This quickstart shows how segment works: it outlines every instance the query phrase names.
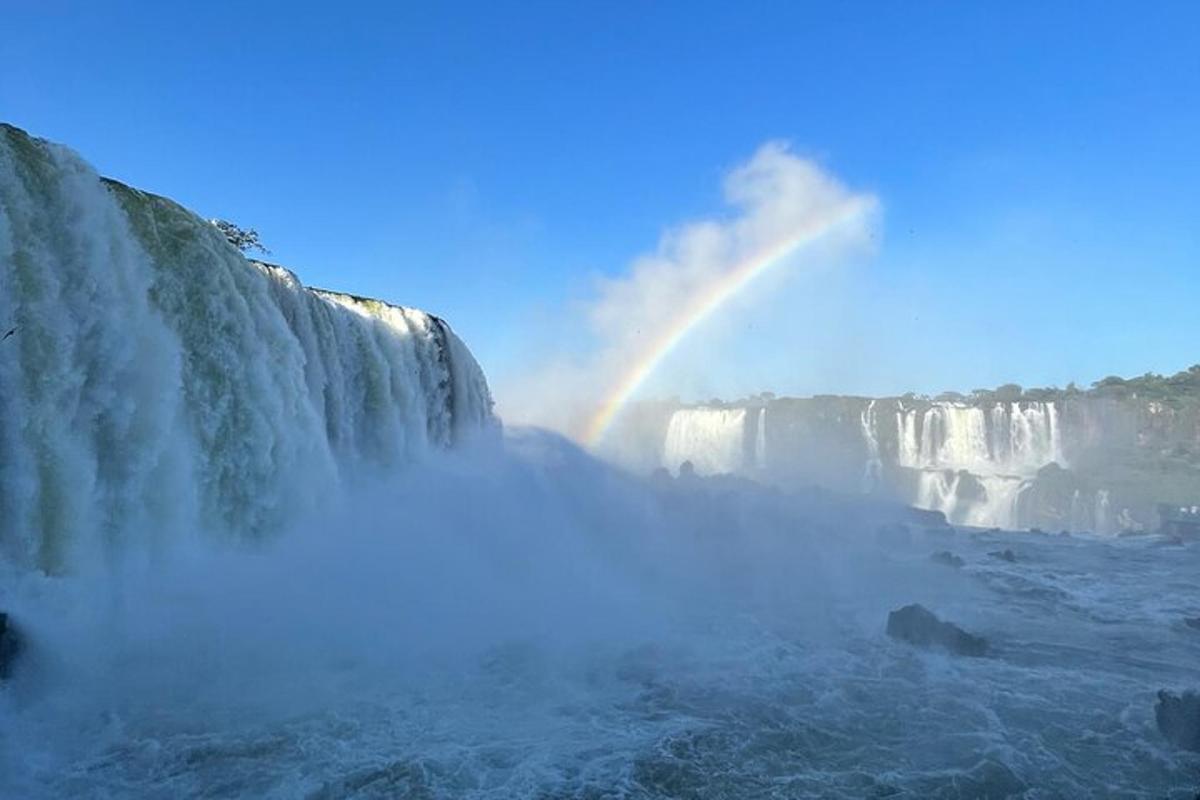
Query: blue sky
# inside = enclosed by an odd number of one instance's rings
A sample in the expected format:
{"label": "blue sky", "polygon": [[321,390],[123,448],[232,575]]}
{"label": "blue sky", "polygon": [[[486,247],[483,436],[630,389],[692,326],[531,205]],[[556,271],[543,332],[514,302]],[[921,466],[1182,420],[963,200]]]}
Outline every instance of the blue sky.
{"label": "blue sky", "polygon": [[1013,380],[1030,386],[1090,380],[1112,373],[1172,371],[1200,361],[1200,7],[1194,3],[538,3],[439,4],[167,3],[44,2],[4,4],[0,41],[0,118],[75,148],[103,173],[259,230],[279,261],[295,269],[306,282],[423,307],[448,318],[500,383],[558,341],[575,341],[569,327],[598,275],[619,276],[671,226],[724,213],[721,178],[768,140],[784,139],[848,187],[877,196],[882,208],[875,253],[742,300],[714,334],[698,336],[714,364],[693,390],[729,396],[747,391],[883,393],[973,388]]}

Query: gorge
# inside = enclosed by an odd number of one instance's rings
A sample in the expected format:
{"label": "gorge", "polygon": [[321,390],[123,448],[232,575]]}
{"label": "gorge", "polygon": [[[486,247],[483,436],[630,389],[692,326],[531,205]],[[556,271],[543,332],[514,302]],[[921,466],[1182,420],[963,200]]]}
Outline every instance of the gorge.
{"label": "gorge", "polygon": [[614,435],[628,464],[643,470],[659,467],[674,471],[686,460],[701,474],[737,473],[783,487],[820,486],[840,491],[870,493],[944,513],[950,523],[969,526],[1114,534],[1159,529],[1163,514],[1193,515],[1200,498],[1200,365],[1170,377],[1107,378],[1088,390],[1023,390],[1015,386],[963,395],[868,398],[840,396],[785,398],[763,395],[734,402],[691,406],[674,403],[644,403],[630,410]]}

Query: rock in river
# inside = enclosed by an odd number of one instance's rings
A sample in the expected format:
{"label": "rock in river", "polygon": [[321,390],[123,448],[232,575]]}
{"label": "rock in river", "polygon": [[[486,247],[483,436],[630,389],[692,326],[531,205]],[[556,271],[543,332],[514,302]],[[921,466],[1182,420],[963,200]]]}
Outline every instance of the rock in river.
{"label": "rock in river", "polygon": [[940,647],[957,654],[969,656],[981,656],[985,654],[988,646],[986,639],[969,633],[952,623],[943,621],[930,611],[919,604],[911,604],[889,614],[887,626],[888,635],[921,647]]}
{"label": "rock in river", "polygon": [[1155,710],[1156,721],[1159,729],[1172,744],[1184,749],[1200,752],[1200,694],[1192,691],[1186,691],[1180,696],[1164,690],[1159,692]]}

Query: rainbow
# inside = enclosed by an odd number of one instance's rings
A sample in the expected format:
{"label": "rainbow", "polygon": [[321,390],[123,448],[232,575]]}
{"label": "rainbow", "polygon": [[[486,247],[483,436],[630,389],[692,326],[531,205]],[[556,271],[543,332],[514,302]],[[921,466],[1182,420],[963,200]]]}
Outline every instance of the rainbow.
{"label": "rainbow", "polygon": [[688,333],[758,276],[784,261],[797,251],[813,243],[848,221],[857,218],[874,205],[871,198],[856,198],[813,220],[788,236],[748,258],[696,294],[688,305],[675,315],[662,334],[654,338],[617,383],[605,401],[589,419],[583,433],[583,442],[593,447],[600,441],[619,412],[668,355],[685,339]]}

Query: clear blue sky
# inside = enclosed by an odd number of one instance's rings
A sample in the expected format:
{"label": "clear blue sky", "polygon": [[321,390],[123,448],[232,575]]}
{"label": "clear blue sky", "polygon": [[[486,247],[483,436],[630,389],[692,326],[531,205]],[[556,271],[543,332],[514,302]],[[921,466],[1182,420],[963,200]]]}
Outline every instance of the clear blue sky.
{"label": "clear blue sky", "polygon": [[[884,210],[879,253],[815,287],[803,340],[760,342],[780,352],[766,388],[784,392],[968,389],[1015,379],[1029,386],[1184,367],[1200,357],[1200,3],[501,3],[459,4],[65,2],[0,0],[0,118],[77,149],[103,173],[176,199],[206,216],[222,216],[258,229],[276,254],[308,283],[391,299],[446,315],[492,373],[505,373],[524,357],[532,320],[555,316],[599,274],[618,274],[668,226],[721,210],[720,177],[767,139],[785,138],[855,189],[877,193]],[[713,391],[749,389],[733,379]]]}

